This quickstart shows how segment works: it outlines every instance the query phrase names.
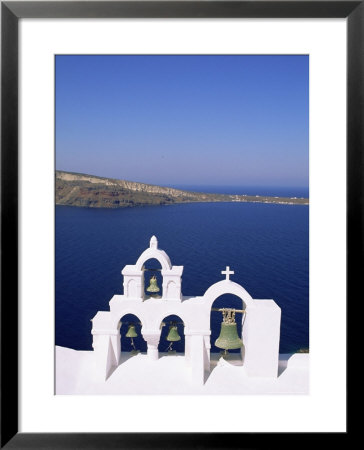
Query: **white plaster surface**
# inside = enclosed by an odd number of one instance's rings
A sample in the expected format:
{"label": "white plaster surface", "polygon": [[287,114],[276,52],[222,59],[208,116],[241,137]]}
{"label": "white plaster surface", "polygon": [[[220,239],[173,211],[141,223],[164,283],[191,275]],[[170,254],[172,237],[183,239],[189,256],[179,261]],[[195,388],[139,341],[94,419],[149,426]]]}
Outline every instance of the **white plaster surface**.
{"label": "white plaster surface", "polygon": [[126,352],[122,352],[120,364],[109,376],[106,381],[101,380],[98,376],[92,351],[78,351],[63,347],[56,346],[56,367],[55,388],[56,394],[195,394],[309,394],[309,354],[279,355],[279,374],[278,378],[248,377],[238,355],[229,361],[221,360],[219,354],[211,354],[211,372],[205,372],[205,384],[197,385],[193,382],[190,369],[186,366],[183,354],[168,355],[159,353],[159,360],[153,361],[144,353],[133,356]]}

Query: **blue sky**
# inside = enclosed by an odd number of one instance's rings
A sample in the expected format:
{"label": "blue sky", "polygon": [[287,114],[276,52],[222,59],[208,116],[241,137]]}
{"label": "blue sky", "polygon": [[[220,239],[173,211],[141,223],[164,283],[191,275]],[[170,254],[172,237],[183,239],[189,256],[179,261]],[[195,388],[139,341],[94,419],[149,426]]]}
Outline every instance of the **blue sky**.
{"label": "blue sky", "polygon": [[162,185],[294,186],[308,187],[309,59],[306,55],[268,56],[220,55],[202,56],[138,56],[108,55],[98,56],[58,55],[56,59],[56,169],[72,171]]}

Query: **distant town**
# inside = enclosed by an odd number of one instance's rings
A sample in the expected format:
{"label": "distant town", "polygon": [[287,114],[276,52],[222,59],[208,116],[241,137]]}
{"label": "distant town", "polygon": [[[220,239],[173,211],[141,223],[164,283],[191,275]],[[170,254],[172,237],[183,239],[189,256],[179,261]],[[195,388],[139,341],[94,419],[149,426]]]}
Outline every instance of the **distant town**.
{"label": "distant town", "polygon": [[99,208],[117,208],[150,205],[165,205],[182,203],[213,202],[233,202],[266,203],[293,205],[309,205],[309,198],[239,195],[219,194],[195,192],[129,181],[71,172],[60,171],[56,170],[55,197],[56,205]]}

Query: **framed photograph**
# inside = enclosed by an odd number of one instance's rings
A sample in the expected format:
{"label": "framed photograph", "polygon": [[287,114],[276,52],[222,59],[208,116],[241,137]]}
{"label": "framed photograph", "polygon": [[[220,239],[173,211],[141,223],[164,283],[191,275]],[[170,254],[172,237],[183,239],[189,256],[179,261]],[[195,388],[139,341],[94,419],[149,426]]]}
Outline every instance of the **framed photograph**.
{"label": "framed photograph", "polygon": [[267,2],[166,1],[102,2],[8,2],[2,2],[2,148],[1,445],[7,448],[55,447],[60,448],[141,448],[167,445],[241,448],[286,433],[337,433],[346,438],[347,366],[346,304],[356,290],[362,267],[362,178],[362,37],[364,9],[362,2],[317,1]]}

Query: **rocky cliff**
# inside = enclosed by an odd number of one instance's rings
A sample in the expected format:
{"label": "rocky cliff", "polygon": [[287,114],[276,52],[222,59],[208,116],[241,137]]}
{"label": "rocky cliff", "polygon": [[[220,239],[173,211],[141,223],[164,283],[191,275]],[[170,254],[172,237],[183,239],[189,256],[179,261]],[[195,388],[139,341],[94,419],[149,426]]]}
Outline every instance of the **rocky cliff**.
{"label": "rocky cliff", "polygon": [[269,203],[292,204],[308,204],[308,199],[296,198],[216,194],[211,194],[187,191],[147,184],[117,179],[107,178],[84,174],[60,171],[56,171],[55,195],[57,205],[62,205],[88,207],[100,207],[107,208],[128,207],[142,205],[156,205],[191,202],[250,202]]}

